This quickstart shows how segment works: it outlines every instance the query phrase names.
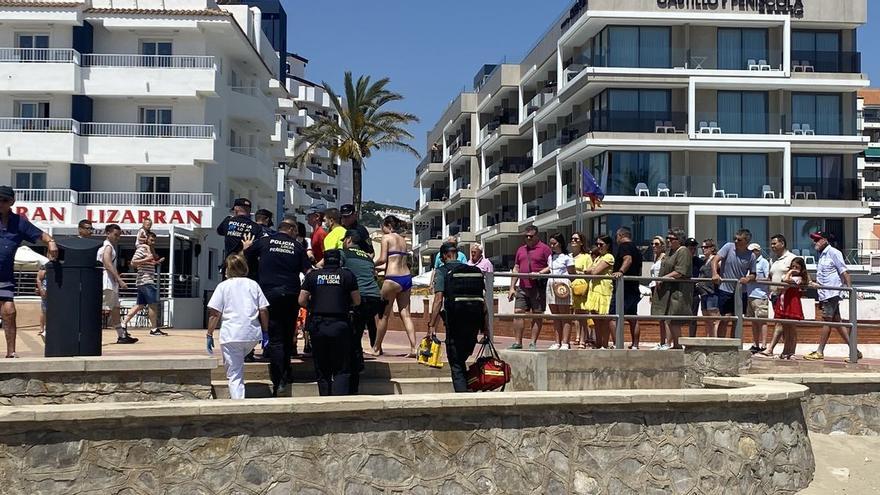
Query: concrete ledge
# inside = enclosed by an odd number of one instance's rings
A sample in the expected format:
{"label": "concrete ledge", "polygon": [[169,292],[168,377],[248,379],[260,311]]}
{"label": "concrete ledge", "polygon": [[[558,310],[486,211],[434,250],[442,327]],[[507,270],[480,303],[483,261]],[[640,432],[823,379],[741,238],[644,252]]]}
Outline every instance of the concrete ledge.
{"label": "concrete ledge", "polygon": [[514,408],[518,406],[540,407],[628,405],[632,404],[674,406],[684,407],[693,404],[785,401],[804,397],[808,389],[802,385],[781,381],[715,377],[706,380],[730,388],[714,389],[611,390],[607,391],[486,393],[472,394],[420,394],[389,396],[357,396],[229,400],[158,402],[141,403],[32,405],[0,408],[0,423],[59,421],[86,421],[96,419],[120,419],[142,417],[251,416],[255,414],[295,414],[357,413],[366,411],[395,410],[406,413],[458,409]]}
{"label": "concrete ledge", "polygon": [[792,374],[760,374],[750,375],[750,377],[766,380],[800,384],[880,384],[880,373],[860,373],[814,373]]}
{"label": "concrete ledge", "polygon": [[679,340],[680,344],[686,348],[691,347],[729,348],[738,350],[742,349],[742,344],[741,339],[731,338],[694,337],[681,337]]}
{"label": "concrete ledge", "polygon": [[104,371],[139,371],[216,369],[219,365],[219,359],[200,355],[169,357],[141,356],[109,356],[50,358],[24,358],[0,361],[0,375],[5,374],[40,373]]}

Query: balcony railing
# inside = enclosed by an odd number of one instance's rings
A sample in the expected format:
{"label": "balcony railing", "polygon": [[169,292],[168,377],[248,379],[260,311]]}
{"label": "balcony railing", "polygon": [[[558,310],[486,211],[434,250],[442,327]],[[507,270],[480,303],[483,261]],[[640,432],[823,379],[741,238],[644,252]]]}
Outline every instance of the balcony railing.
{"label": "balcony railing", "polygon": [[417,242],[419,244],[423,244],[431,240],[435,240],[442,239],[442,229],[439,227],[432,227],[423,229],[416,234]]}
{"label": "balcony railing", "polygon": [[540,215],[556,208],[556,191],[551,191],[534,200],[527,202],[523,205],[523,216],[527,218]]}
{"label": "balcony railing", "polygon": [[0,63],[18,63],[22,62],[29,63],[79,63],[80,59],[80,55],[76,50],[59,48],[0,48]]}
{"label": "balcony railing", "polygon": [[727,112],[697,113],[695,132],[705,134],[765,134],[813,136],[817,135],[850,136],[857,136],[857,125],[855,117],[849,120],[845,120],[840,117],[832,118],[829,114],[825,113],[820,116],[803,116],[786,113],[775,113],[771,112],[753,115]]}
{"label": "balcony railing", "polygon": [[815,178],[793,177],[792,196],[793,199],[820,200],[833,200],[856,201],[861,200],[860,180],[855,178]]}
{"label": "balcony railing", "polygon": [[256,96],[257,92],[257,88],[254,86],[231,86],[230,89],[234,92],[250,96]]}
{"label": "balcony railing", "polygon": [[863,110],[863,118],[865,122],[872,123],[880,123],[880,109],[876,108],[867,108]]}
{"label": "balcony railing", "polygon": [[503,222],[515,222],[518,220],[516,207],[512,206],[503,206],[500,210],[493,213],[484,215],[484,227],[492,227]]}
{"label": "balcony railing", "polygon": [[670,178],[664,178],[653,173],[648,176],[636,176],[612,173],[608,178],[608,184],[605,190],[606,195],[632,197],[727,198],[782,199],[782,179],[777,176],[752,177],[705,175],[689,173],[688,175],[675,175]]}
{"label": "balcony railing", "polygon": [[78,132],[78,122],[72,119],[60,118],[20,118],[4,117],[0,119],[0,132],[31,132],[54,133],[63,133]]}
{"label": "balcony railing", "polygon": [[179,55],[149,55],[127,54],[82,54],[82,66],[97,67],[136,67],[170,69],[211,69],[215,67],[215,57],[211,56]]}
{"label": "balcony railing", "polygon": [[539,110],[556,96],[555,90],[549,92],[542,92],[533,97],[524,107],[523,112],[523,120]]}
{"label": "balcony railing", "polygon": [[237,154],[241,155],[246,156],[260,160],[266,161],[266,157],[265,153],[261,148],[255,147],[229,147],[230,151]]}
{"label": "balcony railing", "polygon": [[462,176],[454,179],[453,184],[452,191],[455,192],[470,187],[471,181],[469,176]]}
{"label": "balcony railing", "polygon": [[845,51],[812,51],[792,50],[791,54],[792,66],[792,71],[797,72],[845,73],[861,73],[861,55],[859,52]]}
{"label": "balcony railing", "polygon": [[560,148],[561,142],[560,138],[553,138],[545,140],[539,144],[539,150],[540,152],[539,159],[547,156],[555,151]]}
{"label": "balcony railing", "polygon": [[214,139],[214,125],[188,124],[150,124],[128,123],[92,123],[80,123],[80,134],[87,136],[132,137],[186,138],[191,139]]}
{"label": "balcony railing", "polygon": [[466,232],[470,230],[470,223],[469,219],[463,219],[452,223],[451,222],[448,226],[449,235],[452,236],[458,235],[462,232]]}
{"label": "balcony railing", "polygon": [[85,205],[124,205],[147,206],[188,206],[209,207],[213,206],[213,195],[209,193],[161,193],[139,192],[79,192],[79,203]]}
{"label": "balcony railing", "polygon": [[25,202],[33,202],[52,203],[56,202],[63,203],[77,203],[78,199],[78,192],[68,189],[14,189],[15,193],[16,201]]}
{"label": "balcony railing", "polygon": [[517,157],[506,157],[492,163],[492,164],[487,167],[486,172],[487,180],[490,180],[501,174],[512,173],[518,174],[527,170],[532,164],[531,160]]}

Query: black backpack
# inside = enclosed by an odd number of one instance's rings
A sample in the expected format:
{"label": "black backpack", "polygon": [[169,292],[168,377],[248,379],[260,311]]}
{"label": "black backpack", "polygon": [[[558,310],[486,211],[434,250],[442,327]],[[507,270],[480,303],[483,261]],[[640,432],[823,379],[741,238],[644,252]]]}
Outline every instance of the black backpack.
{"label": "black backpack", "polygon": [[477,330],[482,330],[485,323],[484,317],[486,309],[485,300],[485,281],[483,273],[478,267],[460,263],[452,264],[445,276],[445,283],[443,308],[446,314],[447,324],[451,326],[458,327],[463,324],[472,325]]}

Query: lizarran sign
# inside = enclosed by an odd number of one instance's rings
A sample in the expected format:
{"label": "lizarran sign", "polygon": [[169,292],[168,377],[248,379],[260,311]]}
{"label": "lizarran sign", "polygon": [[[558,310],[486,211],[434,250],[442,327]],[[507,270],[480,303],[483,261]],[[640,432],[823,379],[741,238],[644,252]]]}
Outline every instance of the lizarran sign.
{"label": "lizarran sign", "polygon": [[728,11],[748,13],[776,14],[789,15],[800,19],[804,14],[803,0],[657,0],[657,7],[665,9],[708,11]]}

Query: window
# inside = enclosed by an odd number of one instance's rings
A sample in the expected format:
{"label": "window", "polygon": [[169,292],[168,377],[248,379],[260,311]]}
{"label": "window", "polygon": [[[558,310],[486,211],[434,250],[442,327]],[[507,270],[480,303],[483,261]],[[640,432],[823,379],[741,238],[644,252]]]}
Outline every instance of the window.
{"label": "window", "polygon": [[768,29],[751,29],[719,28],[717,35],[717,47],[718,69],[725,70],[745,70],[750,65],[758,64],[762,60],[768,63]]}
{"label": "window", "polygon": [[766,92],[726,91],[717,91],[717,109],[719,125],[723,133],[748,134],[768,134],[768,96]]}
{"label": "window", "polygon": [[630,228],[633,233],[633,240],[636,245],[642,247],[646,247],[650,245],[650,241],[653,237],[658,235],[665,236],[668,232],[670,224],[670,217],[666,215],[608,215],[604,224],[604,229],[596,229],[594,224],[593,238],[600,234],[605,234],[610,235],[614,240],[614,234],[618,228],[624,226]]}
{"label": "window", "polygon": [[141,41],[141,45],[142,65],[148,67],[170,67],[172,64],[172,60],[170,57],[172,54],[172,43],[169,41]]}
{"label": "window", "polygon": [[[644,184],[649,190],[648,195],[655,195],[659,185],[664,184],[668,187],[670,180],[670,154],[666,152],[609,152],[610,171],[606,194],[613,195],[633,196],[637,194],[636,189],[639,184]],[[598,171],[599,175],[593,175],[597,178],[606,176]]]}
{"label": "window", "polygon": [[794,239],[791,247],[793,252],[802,256],[818,256],[818,254],[814,249],[810,234],[820,231],[826,231],[832,233],[836,238],[835,247],[841,248],[839,243],[844,237],[844,223],[842,219],[824,218],[795,218],[793,221],[793,229]]}
{"label": "window", "polygon": [[741,229],[746,229],[750,231],[752,235],[752,242],[758,243],[763,246],[767,246],[769,241],[768,226],[768,218],[762,217],[718,216],[717,221],[717,241],[719,248],[728,242],[733,242],[734,237],[736,232]]}
{"label": "window", "polygon": [[607,67],[671,68],[671,30],[667,27],[610,26],[597,39],[599,55],[599,60],[607,60]]}
{"label": "window", "polygon": [[139,107],[139,124],[145,124],[141,126],[141,135],[152,136],[169,136],[173,134],[172,119],[172,108]]}
{"label": "window", "polygon": [[769,184],[768,172],[768,158],[766,154],[733,154],[719,153],[717,159],[717,175],[718,189],[724,190],[726,194],[736,194],[741,198],[761,198],[763,185],[770,185],[774,191],[779,191],[775,184]]}
{"label": "window", "polygon": [[23,130],[30,130],[39,131],[46,130],[50,127],[50,123],[47,119],[49,118],[49,102],[27,101],[15,101],[14,116],[20,119],[14,125]]}
{"label": "window", "polygon": [[594,114],[593,130],[612,132],[654,132],[656,122],[663,122],[672,120],[671,107],[671,94],[669,90],[639,90],[609,89],[593,99],[594,110],[600,110]]}
{"label": "window", "polygon": [[792,97],[792,131],[799,129],[803,130],[805,125],[817,135],[840,135],[842,127],[841,98],[840,94],[814,94],[794,93]]}
{"label": "window", "polygon": [[858,187],[859,189],[858,179],[848,179],[844,177],[843,162],[843,157],[839,155],[795,155],[793,159],[794,172],[793,183],[793,189],[794,199],[854,200],[859,198]]}
{"label": "window", "polygon": [[49,55],[49,36],[46,34],[38,34],[22,33],[16,35],[16,48],[20,49],[17,57],[22,61],[30,61],[37,62],[50,60]]}
{"label": "window", "polygon": [[150,176],[142,175],[137,177],[137,191],[141,193],[161,193],[159,194],[144,194],[145,198],[144,203],[150,205],[165,205],[169,203],[170,183],[170,176]]}
{"label": "window", "polygon": [[817,72],[852,72],[851,68],[845,67],[843,63],[848,59],[840,50],[841,42],[841,33],[836,31],[819,31],[793,30],[792,35],[792,65],[811,66]]}
{"label": "window", "polygon": [[47,174],[43,171],[13,171],[13,181],[15,189],[46,189],[46,180]]}

